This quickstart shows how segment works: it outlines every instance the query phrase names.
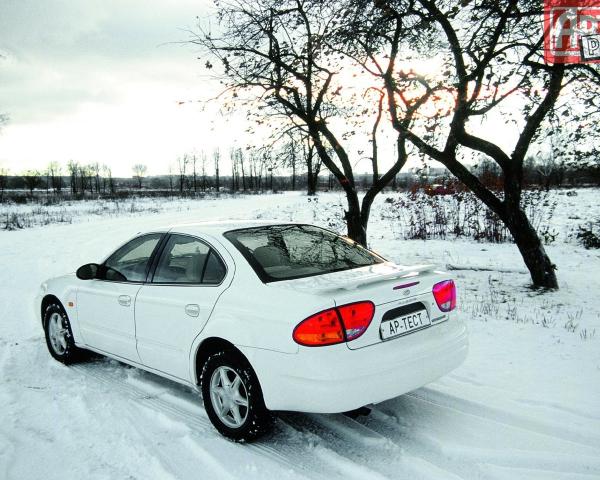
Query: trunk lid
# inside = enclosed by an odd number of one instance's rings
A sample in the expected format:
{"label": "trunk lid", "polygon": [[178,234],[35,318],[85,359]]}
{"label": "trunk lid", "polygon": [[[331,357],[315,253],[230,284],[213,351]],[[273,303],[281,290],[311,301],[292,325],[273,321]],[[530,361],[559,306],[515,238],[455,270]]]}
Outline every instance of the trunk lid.
{"label": "trunk lid", "polygon": [[448,316],[439,310],[431,292],[433,284],[450,277],[432,265],[406,266],[385,262],[380,264],[321,275],[279,282],[269,284],[277,287],[290,288],[298,292],[307,293],[331,300],[337,306],[360,301],[372,301],[375,305],[374,317],[365,333],[360,337],[347,343],[348,348],[356,349],[382,342],[379,329],[385,312],[403,307],[410,310],[415,303],[414,308],[426,309],[432,323],[445,320]]}

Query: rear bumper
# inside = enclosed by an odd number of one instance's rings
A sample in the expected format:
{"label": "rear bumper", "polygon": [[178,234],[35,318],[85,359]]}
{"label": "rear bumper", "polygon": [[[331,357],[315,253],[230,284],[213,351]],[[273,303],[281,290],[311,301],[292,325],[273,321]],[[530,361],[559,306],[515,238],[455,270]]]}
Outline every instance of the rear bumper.
{"label": "rear bumper", "polygon": [[322,413],[339,413],[393,398],[418,388],[435,380],[459,366],[467,356],[468,348],[467,329],[463,322],[450,318],[449,320],[418,332],[372,346],[351,350],[344,344],[320,348],[301,347],[297,354],[284,354],[266,350],[240,347],[253,365],[261,383],[266,406],[271,410],[283,410]]}

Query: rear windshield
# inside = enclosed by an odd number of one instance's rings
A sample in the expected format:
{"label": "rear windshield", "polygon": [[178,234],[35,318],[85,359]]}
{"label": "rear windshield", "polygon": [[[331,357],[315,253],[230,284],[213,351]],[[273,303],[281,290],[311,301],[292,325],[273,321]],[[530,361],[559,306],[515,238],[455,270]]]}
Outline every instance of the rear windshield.
{"label": "rear windshield", "polygon": [[241,252],[264,283],[305,277],[345,270],[381,263],[383,259],[351,240],[324,229],[308,225],[270,225],[226,232],[224,236]]}

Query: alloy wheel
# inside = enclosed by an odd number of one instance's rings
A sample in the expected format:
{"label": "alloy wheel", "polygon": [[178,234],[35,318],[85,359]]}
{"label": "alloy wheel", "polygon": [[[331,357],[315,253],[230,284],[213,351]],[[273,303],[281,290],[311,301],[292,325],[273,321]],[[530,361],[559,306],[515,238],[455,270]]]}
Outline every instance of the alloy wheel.
{"label": "alloy wheel", "polygon": [[210,392],[211,402],[220,421],[227,426],[231,428],[240,428],[244,423],[248,415],[249,404],[247,392],[246,388],[240,376],[232,369],[226,366],[219,366],[212,374],[210,385]]}
{"label": "alloy wheel", "polygon": [[66,327],[63,323],[63,317],[58,313],[53,313],[49,319],[49,334],[50,342],[54,351],[58,355],[62,355],[66,352],[67,348],[68,329]]}

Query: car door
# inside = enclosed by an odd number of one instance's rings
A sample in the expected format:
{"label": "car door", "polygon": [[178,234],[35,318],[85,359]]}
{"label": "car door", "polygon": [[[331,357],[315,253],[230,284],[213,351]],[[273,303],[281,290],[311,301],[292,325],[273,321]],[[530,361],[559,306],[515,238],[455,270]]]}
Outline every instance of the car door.
{"label": "car door", "polygon": [[90,280],[81,281],[77,294],[77,306],[79,323],[83,339],[87,345],[101,351],[136,362],[140,361],[136,346],[134,309],[136,296],[146,279],[153,254],[157,249],[164,234],[153,233],[136,237],[118,249],[99,268],[98,278]]}
{"label": "car door", "polygon": [[190,379],[189,358],[191,345],[206,323],[220,294],[225,290],[231,281],[232,274],[228,272],[224,261],[214,248],[200,238],[181,234],[170,234],[156,264],[151,281],[141,287],[136,299],[135,311],[137,348],[142,364],[186,381]]}

